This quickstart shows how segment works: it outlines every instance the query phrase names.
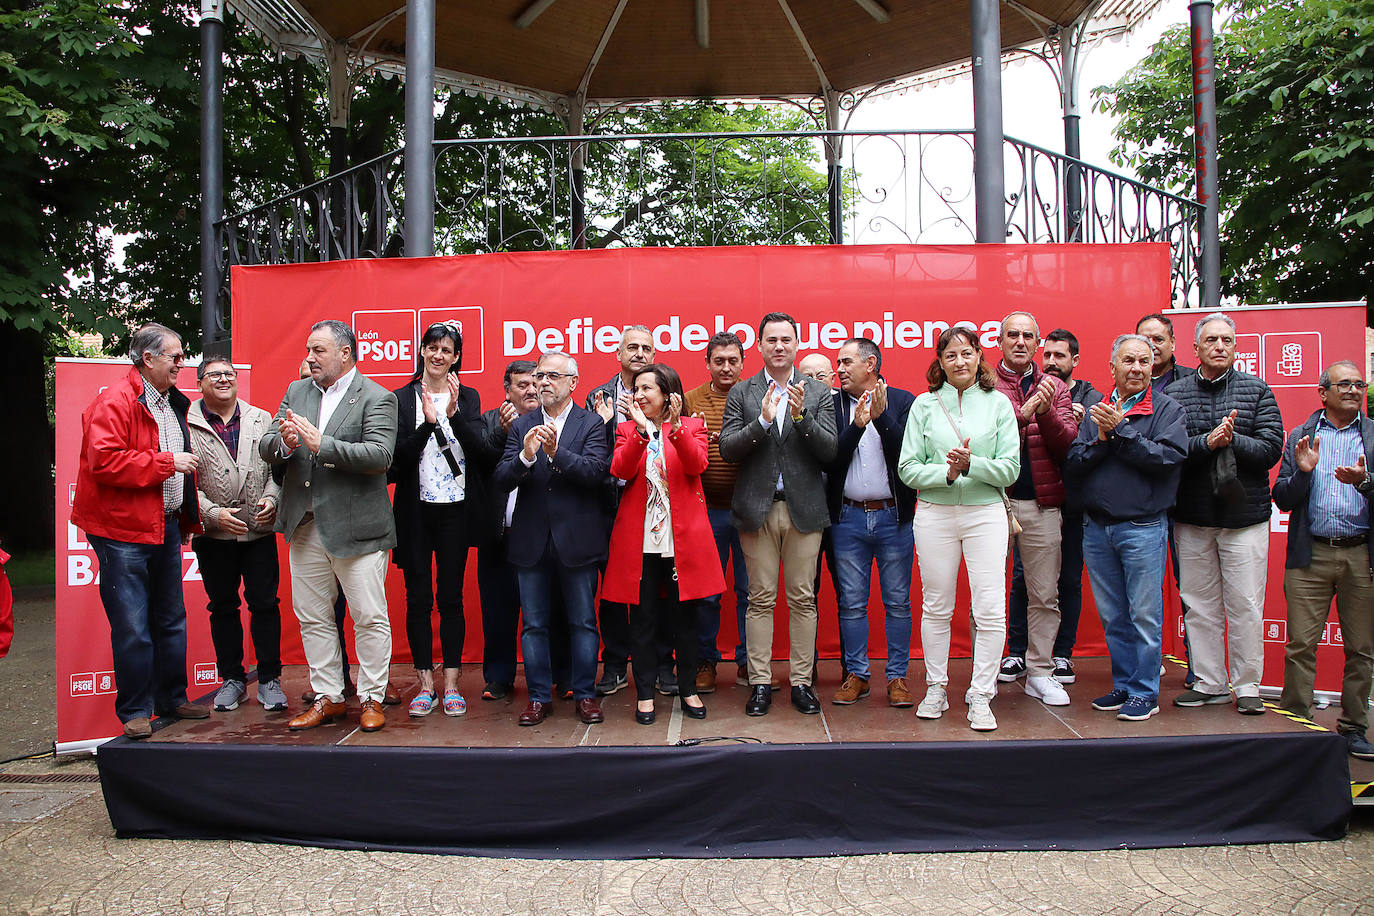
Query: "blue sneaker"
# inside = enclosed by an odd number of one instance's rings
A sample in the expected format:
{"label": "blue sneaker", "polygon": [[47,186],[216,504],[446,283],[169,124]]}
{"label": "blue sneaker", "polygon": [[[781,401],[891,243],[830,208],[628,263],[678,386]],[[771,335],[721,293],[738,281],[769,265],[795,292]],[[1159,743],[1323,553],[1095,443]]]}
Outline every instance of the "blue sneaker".
{"label": "blue sneaker", "polygon": [[1091,705],[1095,710],[1104,711],[1114,711],[1119,710],[1128,699],[1128,695],[1126,691],[1118,689],[1114,689],[1109,693],[1093,700]]}
{"label": "blue sneaker", "polygon": [[1143,721],[1151,717],[1159,712],[1159,708],[1155,700],[1132,696],[1127,699],[1121,706],[1117,716],[1118,720],[1131,721]]}
{"label": "blue sneaker", "polygon": [[1363,760],[1374,760],[1374,747],[1367,739],[1364,731],[1352,731],[1345,734],[1348,745],[1348,751],[1351,756]]}

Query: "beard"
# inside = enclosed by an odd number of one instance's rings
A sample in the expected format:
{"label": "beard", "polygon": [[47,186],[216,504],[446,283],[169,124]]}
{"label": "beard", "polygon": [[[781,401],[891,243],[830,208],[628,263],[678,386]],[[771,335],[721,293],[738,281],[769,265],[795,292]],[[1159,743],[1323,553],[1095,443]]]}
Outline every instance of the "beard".
{"label": "beard", "polygon": [[1067,383],[1072,379],[1071,371],[1065,371],[1056,366],[1048,366],[1043,369],[1045,373],[1056,377]]}

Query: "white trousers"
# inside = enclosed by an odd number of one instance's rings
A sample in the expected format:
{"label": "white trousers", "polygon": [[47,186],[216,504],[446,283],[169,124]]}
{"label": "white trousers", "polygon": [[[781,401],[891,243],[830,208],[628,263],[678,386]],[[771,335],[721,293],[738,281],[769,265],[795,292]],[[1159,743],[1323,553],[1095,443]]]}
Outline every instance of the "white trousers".
{"label": "white trousers", "polygon": [[1263,615],[1267,578],[1269,527],[1266,522],[1235,530],[1175,523],[1175,542],[1179,563],[1179,588],[1181,600],[1188,609],[1184,619],[1196,692],[1211,694],[1227,694],[1229,657],[1229,682],[1236,696],[1258,696],[1263,669]]}
{"label": "white trousers", "polygon": [[311,690],[336,702],[343,700],[342,655],[332,607],[341,585],[354,626],[358,665],[357,692],[361,699],[383,700],[391,663],[392,641],[384,587],[387,567],[387,551],[379,551],[352,557],[333,557],[325,548],[313,520],[297,527],[288,546],[293,608],[301,627],[302,643],[310,669]]}
{"label": "white trousers", "polygon": [[914,536],[921,578],[922,598],[921,635],[927,684],[947,686],[951,624],[956,598],[957,581],[961,559],[967,566],[975,628],[972,647],[973,669],[969,693],[980,693],[990,698],[997,692],[997,675],[1006,629],[1006,572],[1008,528],[1005,508],[1001,502],[989,505],[938,505],[921,500],[915,513]]}

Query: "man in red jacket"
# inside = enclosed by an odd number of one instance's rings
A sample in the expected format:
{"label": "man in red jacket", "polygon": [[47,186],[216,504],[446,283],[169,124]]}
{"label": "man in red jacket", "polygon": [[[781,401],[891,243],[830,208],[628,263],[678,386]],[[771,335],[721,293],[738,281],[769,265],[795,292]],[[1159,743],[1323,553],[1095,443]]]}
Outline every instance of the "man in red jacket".
{"label": "man in red jacket", "polygon": [[83,439],[71,521],[86,533],[99,561],[101,599],[110,623],[116,687],[116,712],[129,739],[148,738],[153,715],[208,718],[209,707],[188,702],[186,668],[186,618],[182,588],[181,550],[193,534],[201,532],[194,476],[198,461],[189,448],[187,417],[189,400],[174,384],[185,358],[180,336],[162,325],[151,323],[140,327],[130,338],[130,356],[135,366],[125,378],[103,390],[82,415]]}
{"label": "man in red jacket", "polygon": [[1061,706],[1070,703],[1065,689],[1053,676],[1052,650],[1059,626],[1058,582],[1061,568],[1062,510],[1066,498],[1061,469],[1078,429],[1067,384],[1055,376],[1044,372],[1034,361],[1039,343],[1038,323],[1028,312],[1012,312],[1002,320],[999,340],[1003,357],[997,367],[997,388],[1011,400],[1017,419],[1021,443],[1021,467],[1018,479],[1007,491],[1015,517],[1022,527],[1015,549],[1023,570],[1027,596],[1027,644],[1025,661],[1009,655],[1001,667],[998,680],[1013,681],[1023,673],[1027,675],[1026,693],[1050,706]]}

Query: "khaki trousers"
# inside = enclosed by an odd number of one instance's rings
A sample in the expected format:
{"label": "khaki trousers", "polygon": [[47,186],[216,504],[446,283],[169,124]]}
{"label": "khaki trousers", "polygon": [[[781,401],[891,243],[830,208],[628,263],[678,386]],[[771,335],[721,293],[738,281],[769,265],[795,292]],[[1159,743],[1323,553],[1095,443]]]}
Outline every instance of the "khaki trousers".
{"label": "khaki trousers", "polygon": [[1281,707],[1307,719],[1311,714],[1316,667],[1316,650],[1329,618],[1333,596],[1341,629],[1345,661],[1341,697],[1342,711],[1337,723],[1339,732],[1366,731],[1369,722],[1368,707],[1371,690],[1371,672],[1374,667],[1374,580],[1371,576],[1368,550],[1366,545],[1338,548],[1314,541],[1310,566],[1285,570],[1284,590],[1287,601],[1288,628]]}
{"label": "khaki trousers", "polygon": [[1042,507],[1034,500],[1011,500],[1013,513],[1023,529],[1017,539],[1017,547],[1022,565],[1027,595],[1027,646],[1025,658],[1028,676],[1050,676],[1053,671],[1052,654],[1061,619],[1058,594],[1061,565],[1062,513],[1059,507]]}
{"label": "khaki trousers", "polygon": [[1268,521],[1236,530],[1175,523],[1175,545],[1179,562],[1179,596],[1188,610],[1184,619],[1196,691],[1215,695],[1228,693],[1228,662],[1229,658],[1229,683],[1236,696],[1258,696],[1263,666],[1263,612],[1266,588],[1269,535]]}
{"label": "khaki trousers", "polygon": [[785,501],[775,501],[759,530],[739,532],[749,578],[749,603],[745,621],[749,681],[752,686],[770,684],[774,623],[773,617],[778,588],[780,563],[789,615],[789,679],[792,686],[813,684],[817,612],[814,586],[822,532],[801,532],[793,526]]}
{"label": "khaki trousers", "polygon": [[333,557],[325,548],[313,520],[297,527],[288,546],[293,608],[301,627],[302,643],[310,669],[311,690],[336,702],[343,699],[342,657],[332,606],[341,585],[353,623],[359,667],[357,690],[359,698],[383,701],[392,653],[392,639],[384,588],[387,565],[387,551],[378,551],[354,557]]}

